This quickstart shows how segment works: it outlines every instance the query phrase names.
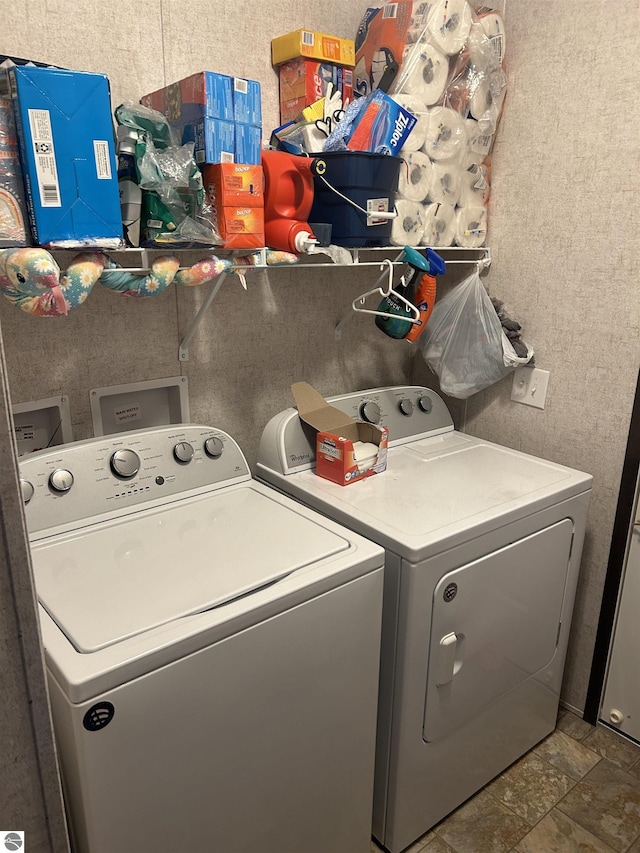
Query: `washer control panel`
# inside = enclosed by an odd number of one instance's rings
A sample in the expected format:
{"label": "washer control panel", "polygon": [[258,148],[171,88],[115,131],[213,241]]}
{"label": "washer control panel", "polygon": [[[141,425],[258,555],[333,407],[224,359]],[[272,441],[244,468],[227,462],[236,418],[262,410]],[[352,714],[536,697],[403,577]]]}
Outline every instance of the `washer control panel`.
{"label": "washer control panel", "polygon": [[174,425],[147,430],[141,430],[75,442],[22,457],[19,463],[20,482],[29,532],[33,533],[88,519],[112,511],[136,508],[148,501],[177,499],[184,493],[205,487],[217,488],[250,478],[248,465],[237,443],[226,433],[210,427],[194,425]]}

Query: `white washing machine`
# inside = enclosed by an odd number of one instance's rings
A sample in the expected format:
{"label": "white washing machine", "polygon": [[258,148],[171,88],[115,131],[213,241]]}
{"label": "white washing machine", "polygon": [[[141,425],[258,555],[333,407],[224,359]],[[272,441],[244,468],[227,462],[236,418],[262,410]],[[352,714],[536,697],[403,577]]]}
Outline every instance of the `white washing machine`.
{"label": "white washing machine", "polygon": [[384,549],[252,479],[238,444],[224,432],[203,426],[179,425],[91,439],[25,457],[20,464],[55,729],[75,853],[303,853],[368,853],[370,844],[383,577]]}
{"label": "white washing machine", "polygon": [[293,408],[274,416],[262,434],[257,475],[272,485],[378,543],[386,549],[381,670],[373,828],[375,837],[392,853],[398,853],[463,802],[554,729],[592,482],[592,476],[457,432],[445,404],[435,392],[423,387],[392,387],[334,397],[329,402],[353,417],[387,425],[391,439],[386,471],[343,487],[314,474],[315,437]]}

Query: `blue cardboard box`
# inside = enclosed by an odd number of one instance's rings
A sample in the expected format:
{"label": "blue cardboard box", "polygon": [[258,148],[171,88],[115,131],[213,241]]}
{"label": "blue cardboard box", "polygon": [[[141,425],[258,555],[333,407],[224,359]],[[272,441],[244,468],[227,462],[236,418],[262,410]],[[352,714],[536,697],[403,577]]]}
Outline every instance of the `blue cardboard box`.
{"label": "blue cardboard box", "polygon": [[261,128],[256,126],[239,123],[235,125],[235,162],[239,164],[249,164],[260,165],[261,161]]}
{"label": "blue cardboard box", "polygon": [[29,213],[34,239],[44,245],[61,241],[107,241],[110,246],[122,239],[122,225],[109,86],[108,80],[104,75],[43,67],[15,66],[9,70],[9,79],[18,133]]}
{"label": "blue cardboard box", "polygon": [[190,142],[194,142],[194,159],[198,165],[225,162],[235,162],[235,127],[233,122],[227,122],[213,118],[205,117],[197,121],[184,126],[182,140],[183,144]]}
{"label": "blue cardboard box", "polygon": [[234,111],[234,122],[239,123],[256,126],[261,126],[262,122],[261,103],[261,88],[259,82],[236,77],[233,81],[234,85],[233,97]]}

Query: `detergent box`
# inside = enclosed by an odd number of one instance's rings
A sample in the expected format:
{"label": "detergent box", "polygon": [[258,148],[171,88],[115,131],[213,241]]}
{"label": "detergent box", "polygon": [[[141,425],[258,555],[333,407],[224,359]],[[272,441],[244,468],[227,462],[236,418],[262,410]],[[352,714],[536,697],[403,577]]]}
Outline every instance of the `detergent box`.
{"label": "detergent box", "polygon": [[98,74],[33,66],[14,66],[8,70],[33,238],[42,245],[63,241],[81,242],[92,241],[118,245],[122,238],[122,222],[108,77]]}
{"label": "detergent box", "polygon": [[260,206],[253,207],[236,205],[213,209],[212,221],[223,242],[223,247],[229,249],[256,249],[264,247],[265,243],[264,222],[264,208]]}
{"label": "detergent box", "polygon": [[301,56],[321,61],[350,66],[355,66],[355,44],[353,40],[305,29],[300,29],[273,39],[271,43],[272,55],[272,63],[275,67],[291,59]]}
{"label": "detergent box", "polygon": [[316,430],[316,474],[340,485],[345,486],[384,471],[387,465],[388,429],[361,421],[355,421],[343,412],[332,406],[309,383],[299,382],[291,386],[301,420]]}
{"label": "detergent box", "polygon": [[141,97],[142,104],[158,111],[165,115],[172,126],[179,127],[195,122],[205,116],[229,122],[234,121],[234,80],[230,76],[209,71],[202,71]]}
{"label": "detergent box", "polygon": [[260,127],[262,123],[261,98],[261,87],[258,81],[235,77],[233,81],[234,122]]}

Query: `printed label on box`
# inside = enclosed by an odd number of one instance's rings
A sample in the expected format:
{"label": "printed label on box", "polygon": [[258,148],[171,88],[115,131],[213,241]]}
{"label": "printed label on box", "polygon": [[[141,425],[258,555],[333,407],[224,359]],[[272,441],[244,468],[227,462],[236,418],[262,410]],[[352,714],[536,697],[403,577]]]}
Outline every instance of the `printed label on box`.
{"label": "printed label on box", "polygon": [[28,113],[32,137],[37,179],[40,197],[41,207],[61,207],[60,190],[58,178],[50,115],[49,110],[29,109]]}
{"label": "printed label on box", "polygon": [[97,175],[98,179],[105,180],[110,180],[112,176],[110,157],[109,146],[107,140],[94,140],[93,143]]}

